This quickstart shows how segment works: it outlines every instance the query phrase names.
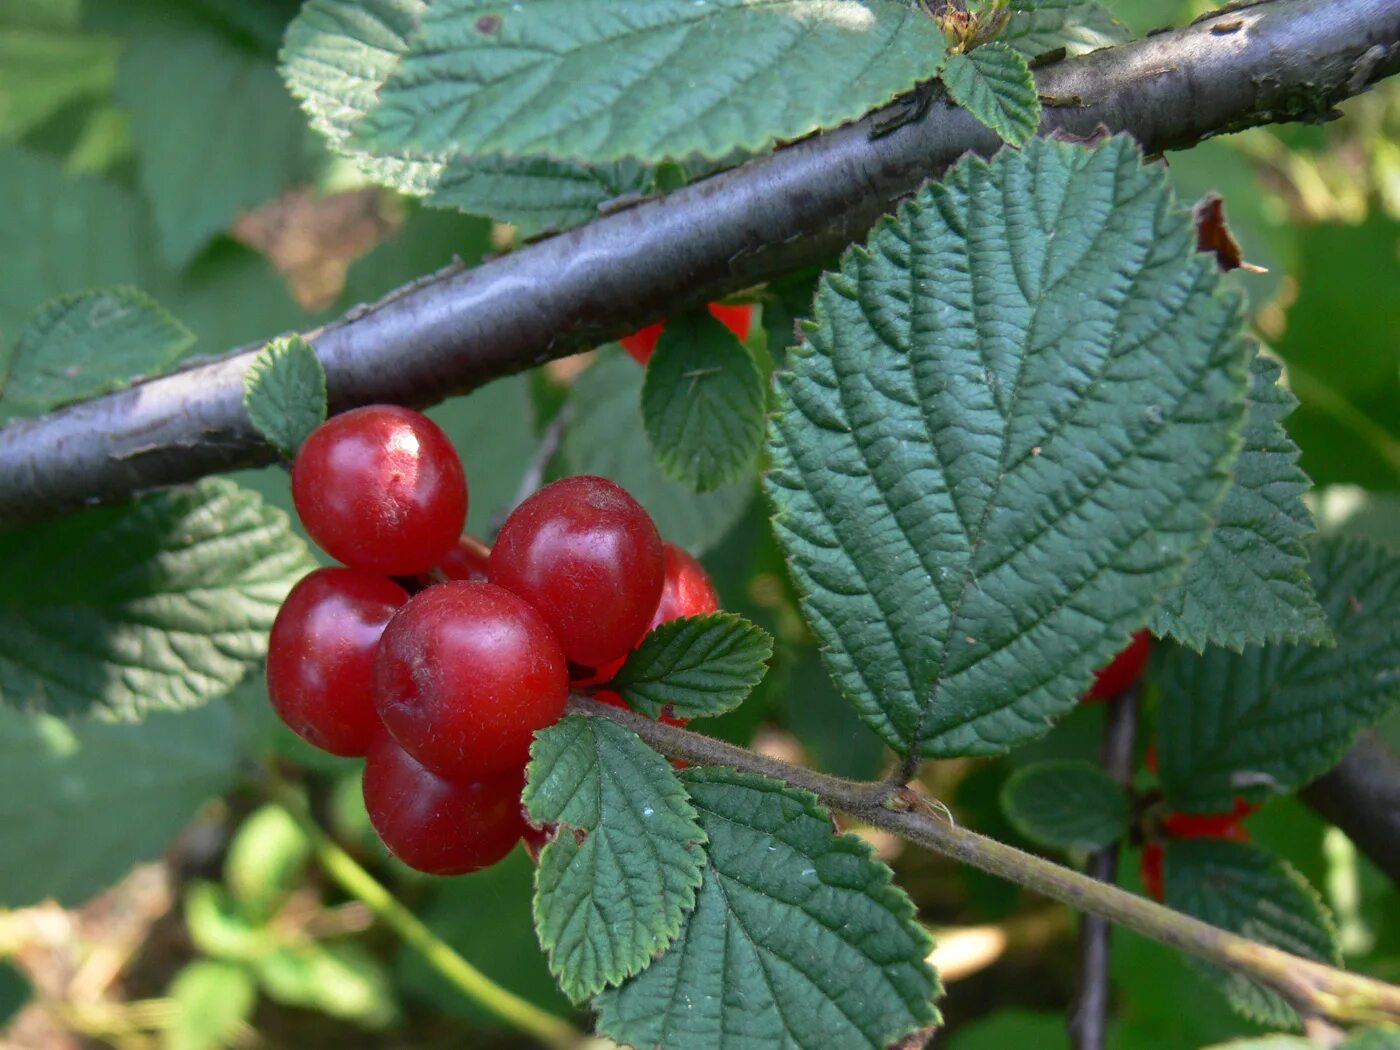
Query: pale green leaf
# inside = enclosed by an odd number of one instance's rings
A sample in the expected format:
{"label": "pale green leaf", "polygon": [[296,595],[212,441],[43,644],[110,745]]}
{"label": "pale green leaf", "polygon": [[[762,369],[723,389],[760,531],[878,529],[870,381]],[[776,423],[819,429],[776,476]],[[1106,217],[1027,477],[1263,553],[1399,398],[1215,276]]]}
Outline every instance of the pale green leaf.
{"label": "pale green leaf", "polygon": [[614,347],[600,352],[595,363],[578,378],[571,390],[569,402],[573,413],[562,445],[569,472],[597,474],[619,483],[645,506],[665,538],[699,555],[713,546],[740,520],[754,493],[753,483],[741,482],[702,495],[665,477],[656,463],[644,431],[638,407],[644,373],[637,363]]}
{"label": "pale green leaf", "polygon": [[1040,123],[1041,107],[1037,86],[1025,59],[1016,51],[999,43],[993,43],[950,57],[940,77],[953,100],[1011,144],[1021,147],[1035,134]]}
{"label": "pale green leaf", "polygon": [[423,13],[407,52],[382,86],[377,104],[355,130],[357,143],[377,153],[545,156],[591,162],[725,157],[737,150],[754,152],[858,117],[938,73],[944,59],[943,33],[925,13],[897,0],[541,0],[508,9],[487,0],[440,0]]}
{"label": "pale green leaf", "polygon": [[1298,402],[1279,382],[1280,366],[1258,353],[1252,360],[1249,400],[1245,418],[1244,443],[1233,470],[1233,480],[1205,549],[1194,559],[1177,585],[1167,594],[1150,624],[1154,635],[1171,636],[1198,651],[1211,644],[1240,651],[1245,645],[1279,641],[1331,642],[1331,632],[1308,577],[1308,552],[1304,542],[1315,532],[1312,516],[1302,497],[1311,484],[1296,463],[1300,452],[1283,427],[1283,420]]}
{"label": "pale green leaf", "polygon": [[898,752],[932,757],[1000,753],[1043,732],[1056,715],[1066,712],[1207,539],[1212,504],[1224,496],[1244,409],[1246,351],[1238,299],[1222,290],[1212,262],[1196,253],[1190,217],[1174,206],[1160,171],[1145,165],[1132,141],[1120,136],[1091,149],[1039,138],[988,163],[969,157],[921,193],[822,281],[807,342],[789,352],[771,437],[774,525],[832,675],[865,719]]}
{"label": "pale green leaf", "polygon": [[223,479],[208,479],[192,487],[152,494],[123,507],[103,508],[0,535],[0,703],[13,708],[134,720],[151,710],[193,707],[225,692],[263,660],[273,619],[285,594],[314,564],[304,544],[295,538],[285,515],[264,505],[257,496]]}
{"label": "pale green leaf", "polygon": [[1116,18],[1108,8],[1093,0],[1014,0],[1009,22],[997,40],[1016,50],[1029,61],[1064,46],[1068,55],[1077,55],[1122,43],[1132,38],[1131,29]]}
{"label": "pale green leaf", "polygon": [[650,631],[630,654],[608,686],[621,694],[632,709],[653,718],[665,716],[686,719],[719,715],[738,706],[763,678],[773,651],[773,638],[765,631],[732,612],[674,619]]}
{"label": "pale green leaf", "polygon": [[133,379],[159,371],[185,353],[194,343],[194,335],[147,295],[134,288],[120,287],[74,294],[46,303],[21,330],[3,385],[3,397],[9,410],[43,411],[62,403],[81,399],[129,385]]}
{"label": "pale green leaf", "polygon": [[765,381],[749,350],[707,311],[693,311],[669,320],[647,365],[641,403],[648,438],[665,475],[699,492],[711,491],[750,476],[764,439]]}
{"label": "pale green leaf", "polygon": [[184,925],[195,948],[213,958],[235,962],[247,962],[265,955],[276,944],[277,934],[271,927],[255,923],[234,899],[227,888],[219,883],[196,879],[186,887],[183,904]]}
{"label": "pale green leaf", "polygon": [[311,851],[311,844],[306,834],[287,811],[279,805],[267,804],[252,812],[239,827],[229,846],[224,865],[225,880],[230,892],[245,912],[258,921],[267,921],[300,885]]}
{"label": "pale green leaf", "polygon": [[1381,1027],[1367,1029],[1353,1034],[1341,1045],[1340,1050],[1400,1050],[1400,1026],[1386,1025]]}
{"label": "pale green leaf", "polygon": [[1204,1050],[1325,1050],[1320,1044],[1302,1037],[1286,1035],[1271,1035],[1256,1039],[1235,1040],[1225,1044],[1217,1044]]}
{"label": "pale green leaf", "polygon": [[679,938],[663,956],[620,988],[607,990],[596,1000],[599,1032],[625,1044],[678,1050],[758,1050],[781,1047],[791,1050],[884,1050],[901,1037],[937,1021],[938,980],[925,959],[932,945],[906,895],[892,884],[889,868],[871,858],[869,846],[852,835],[833,835],[830,816],[810,794],[772,780],[717,768],[685,770],[681,773],[710,841],[703,885]]}
{"label": "pale green leaf", "polygon": [[0,842],[0,907],[22,907],[52,897],[67,905],[76,905],[125,874],[134,863],[154,859],[206,802],[229,788],[237,779],[240,747],[235,721],[227,704],[215,703],[188,712],[154,713],[140,726],[85,722],[71,723],[46,715],[27,715],[0,705]]}
{"label": "pale green leaf", "polygon": [[41,124],[68,105],[109,90],[114,79],[120,43],[113,39],[58,30],[11,24],[6,11],[0,8],[0,139],[12,139]]}
{"label": "pale green leaf", "polygon": [[1160,774],[1168,799],[1179,809],[1206,812],[1228,811],[1237,793],[1257,798],[1270,792],[1288,793],[1331,768],[1348,747],[1356,731],[1377,721],[1400,700],[1400,555],[1357,542],[1327,539],[1312,544],[1312,583],[1336,640],[1334,649],[1289,643],[1247,647],[1241,655],[1212,647],[1200,655],[1178,648],[1163,662],[1159,679],[1161,694],[1157,740]]}
{"label": "pale green leaf", "polygon": [[250,420],[262,436],[286,457],[291,458],[309,434],[326,419],[327,411],[327,392],[325,371],[312,346],[297,334],[273,340],[256,355],[244,375],[244,405]]}
{"label": "pale green leaf", "polygon": [[[1164,878],[1167,905],[1212,924],[1300,956],[1333,965],[1341,964],[1332,917],[1313,888],[1293,868],[1262,848],[1215,838],[1168,842],[1165,852]],[[1278,994],[1233,971],[1224,971],[1193,960],[1212,985],[1221,988],[1233,1007],[1247,1017],[1279,1028],[1297,1024],[1296,1014]]]}
{"label": "pale green leaf", "polygon": [[231,1045],[235,1036],[251,1015],[256,1001],[257,992],[253,974],[243,966],[233,963],[209,960],[197,960],[186,965],[174,978],[168,993],[172,1008],[172,1017],[165,1031],[162,1045],[167,1050],[216,1050]]}
{"label": "pale green leaf", "polygon": [[228,227],[239,212],[264,202],[309,173],[306,124],[283,88],[273,63],[181,6],[133,7],[117,78],[116,96],[130,111],[140,182],[156,219],[161,257],[172,266],[184,266],[215,235]]}
{"label": "pale green leaf", "polygon": [[256,960],[256,971],[259,982],[270,997],[283,1004],[304,1008],[352,1022],[369,1029],[383,1029],[392,1024],[398,1012],[391,980],[382,963],[363,946],[354,942],[309,942],[279,949]]}
{"label": "pale green leaf", "polygon": [[543,849],[536,879],[535,915],[538,934],[561,989],[577,1002],[644,969],[675,938],[700,886],[705,837],[689,799],[669,764],[635,735],[608,719],[572,716],[536,735],[524,802],[534,823],[562,825],[558,836]]}
{"label": "pale green leaf", "polygon": [[431,206],[461,210],[515,224],[527,236],[588,221],[608,201],[647,191],[651,184],[650,171],[632,161],[593,167],[543,158],[468,157],[456,154],[446,159],[418,159],[388,154],[371,155],[349,145],[350,130],[373,107],[379,87],[395,67],[428,4],[425,0],[309,0],[288,29],[282,54],[284,78],[317,129],[369,179],[422,199]]}
{"label": "pale green leaf", "polygon": [[1020,768],[1006,781],[1001,796],[1003,808],[1014,826],[1025,836],[1043,846],[1075,852],[1087,852],[1108,846],[1119,840],[1127,830],[1129,815],[1128,799],[1122,786],[1097,765],[1086,761],[1056,760]]}

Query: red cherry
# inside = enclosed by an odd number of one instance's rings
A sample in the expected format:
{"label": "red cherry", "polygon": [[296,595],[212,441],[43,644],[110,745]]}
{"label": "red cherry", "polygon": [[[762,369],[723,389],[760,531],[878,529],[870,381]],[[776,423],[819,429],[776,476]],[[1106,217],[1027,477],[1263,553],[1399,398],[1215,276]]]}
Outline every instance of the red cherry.
{"label": "red cherry", "polygon": [[682,548],[668,542],[664,543],[665,561],[665,575],[661,596],[647,630],[652,630],[664,623],[683,617],[712,613],[720,610],[718,596],[708,575],[700,562]]}
{"label": "red cherry", "polygon": [[561,479],[537,491],[508,517],[492,550],[489,565],[491,581],[522,597],[540,611],[558,638],[569,661],[582,667],[599,668],[623,656],[644,632],[661,596],[665,563],[663,547],[654,523],[640,504],[617,485],[600,477],[579,476]]}
{"label": "red cherry", "polygon": [[374,666],[375,703],[385,726],[402,747],[428,769],[451,780],[470,781],[491,777],[527,763],[534,732],[559,720],[568,694],[568,673],[563,653],[543,618],[523,600],[493,584],[453,581],[428,588],[413,597],[393,618],[384,632]]}
{"label": "red cherry", "polygon": [[1162,825],[1164,834],[1176,839],[1200,839],[1204,838],[1225,839],[1238,842],[1249,841],[1249,832],[1239,822],[1259,808],[1240,797],[1236,797],[1231,811],[1223,813],[1201,814],[1173,812],[1166,815]]}
{"label": "red cherry", "polygon": [[1090,702],[1112,699],[1136,683],[1144,671],[1151,649],[1151,636],[1148,631],[1142,630],[1135,633],[1126,647],[1115,656],[1111,662],[1097,671],[1093,683],[1081,699]]}
{"label": "red cherry", "polygon": [[463,534],[455,545],[443,559],[439,567],[449,579],[476,582],[488,582],[488,564],[490,548],[480,540],[468,534]]}
{"label": "red cherry", "polygon": [[1158,843],[1149,843],[1144,846],[1140,863],[1141,880],[1148,895],[1160,902],[1165,900],[1164,860],[1164,848]]}
{"label": "red cherry", "polygon": [[298,513],[311,538],[331,556],[348,565],[390,576],[406,576],[426,572],[439,562],[455,544],[464,524],[468,500],[465,476],[455,450],[442,430],[424,415],[400,406],[376,405],[352,410],[328,419],[307,438],[296,456],[292,474],[293,499]]}
{"label": "red cherry", "polygon": [[313,745],[334,755],[364,756],[374,738],[382,732],[371,689],[374,656],[385,625],[410,596],[392,581],[353,569],[327,568],[311,572],[291,590],[276,616],[269,638],[266,678],[269,697],[279,716],[294,732]]}
{"label": "red cherry", "polygon": [[460,875],[483,869],[503,859],[527,831],[521,801],[525,780],[523,767],[512,769],[496,777],[476,782],[452,782],[431,772],[396,744],[387,734],[380,734],[367,755],[363,781],[363,798],[372,824],[389,851],[412,868],[434,875]]}
{"label": "red cherry", "polygon": [[[751,327],[753,310],[752,305],[727,305],[712,303],[708,307],[711,314],[722,323],[742,342],[747,339]],[[659,322],[645,327],[632,335],[624,337],[619,341],[626,352],[644,366],[653,354],[666,323]]]}

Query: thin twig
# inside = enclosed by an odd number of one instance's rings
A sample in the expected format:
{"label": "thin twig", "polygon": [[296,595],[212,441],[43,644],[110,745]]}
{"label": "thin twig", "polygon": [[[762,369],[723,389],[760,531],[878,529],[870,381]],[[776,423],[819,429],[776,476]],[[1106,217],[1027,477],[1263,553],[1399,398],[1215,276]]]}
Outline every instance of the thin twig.
{"label": "thin twig", "polygon": [[912,842],[1081,910],[1093,913],[1203,960],[1243,974],[1277,991],[1305,1016],[1318,1016],[1344,1024],[1400,1022],[1400,988],[1310,961],[1220,929],[1080,873],[953,824],[916,799],[911,789],[885,783],[845,780],[784,762],[695,732],[662,724],[577,694],[570,698],[567,709],[574,713],[614,719],[668,757],[696,765],[719,765],[770,776],[814,793],[825,805]]}
{"label": "thin twig", "polygon": [[[1109,995],[1109,969],[1111,954],[1111,925],[1103,916],[1085,912],[1080,925],[1078,992],[1068,1019],[1068,1028],[1073,1050],[1103,1050],[1106,1042]],[[1131,782],[1136,755],[1139,687],[1133,687],[1107,702],[1100,758],[1106,772],[1125,787]],[[1116,885],[1120,845],[1116,842],[1090,855],[1085,874],[1101,882]]]}

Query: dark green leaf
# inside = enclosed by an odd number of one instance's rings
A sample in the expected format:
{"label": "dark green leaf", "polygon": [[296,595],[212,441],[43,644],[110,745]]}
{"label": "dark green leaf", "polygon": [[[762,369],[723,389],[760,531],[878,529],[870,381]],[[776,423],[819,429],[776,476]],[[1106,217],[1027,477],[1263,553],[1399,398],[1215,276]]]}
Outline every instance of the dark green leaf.
{"label": "dark green leaf", "polygon": [[1056,715],[1066,712],[1206,540],[1212,503],[1223,498],[1243,416],[1247,357],[1238,300],[1222,291],[1212,262],[1196,253],[1190,218],[1172,205],[1160,171],[1144,166],[1132,141],[1119,136],[1091,150],[1041,138],[992,160],[965,159],[845,258],[840,272],[823,279],[808,343],[790,351],[771,434],[773,521],[832,675],[865,719],[897,752],[930,756],[1000,753],[1043,732]]}
{"label": "dark green leaf", "polygon": [[644,372],[616,347],[600,352],[598,360],[573,384],[569,399],[573,415],[565,435],[563,449],[569,472],[599,474],[625,487],[651,514],[664,538],[699,554],[715,545],[741,517],[753,496],[752,483],[737,483],[710,493],[699,494],[666,478],[655,461],[642,425],[638,407]]}
{"label": "dark green leaf", "polygon": [[195,706],[224,693],[264,658],[271,621],[291,585],[314,566],[305,546],[293,536],[286,516],[265,506],[257,496],[222,479],[208,479],[194,486],[150,495],[126,506],[89,511],[48,524],[0,534],[0,703],[12,708],[135,720],[152,710]]}
{"label": "dark green leaf", "polygon": [[28,715],[0,706],[0,842],[0,906],[19,908],[52,896],[65,904],[77,904],[125,874],[133,864],[154,858],[207,801],[227,789],[236,779],[240,745],[230,708],[221,702],[188,712],[152,714],[141,726],[65,722],[47,715]]}
{"label": "dark green leaf", "polygon": [[696,820],[695,811],[670,765],[635,735],[608,719],[572,716],[536,735],[524,801],[534,823],[562,825],[558,836],[543,849],[536,881],[535,915],[539,937],[562,989],[577,1002],[644,969],[676,937],[701,881],[705,836]]}
{"label": "dark green leaf", "polygon": [[719,715],[738,706],[763,678],[774,649],[771,635],[732,612],[680,618],[655,627],[630,654],[609,685],[623,696],[631,708],[652,718],[666,716],[687,719]]}
{"label": "dark green leaf", "polygon": [[273,340],[258,353],[244,374],[244,405],[250,420],[260,433],[287,458],[293,458],[306,437],[325,420],[327,413],[327,393],[325,372],[313,347],[297,334]]}
{"label": "dark green leaf", "polygon": [[1111,845],[1122,837],[1127,829],[1129,814],[1128,799],[1122,786],[1097,765],[1086,761],[1062,760],[1031,765],[1016,771],[1005,783],[1002,793],[1003,808],[1014,826],[1025,836],[1043,846],[1075,852],[1087,852]]}
{"label": "dark green leaf", "polygon": [[607,990],[596,1000],[599,1032],[630,1045],[682,1050],[742,1047],[783,1047],[792,1050],[884,1050],[896,1040],[939,1019],[932,1001],[941,990],[926,957],[932,945],[903,892],[892,885],[890,869],[871,858],[869,846],[852,835],[833,836],[829,815],[810,794],[772,780],[720,768],[687,770],[681,773],[710,841],[703,885],[679,938],[663,956],[620,988]]}
{"label": "dark green leaf", "polygon": [[1377,721],[1400,700],[1400,556],[1362,543],[1325,539],[1312,545],[1312,583],[1336,640],[1335,649],[1285,643],[1245,649],[1242,655],[1210,648],[1202,656],[1178,648],[1162,663],[1161,708],[1157,736],[1159,766],[1166,795],[1177,808],[1202,812],[1228,811],[1236,794],[1254,796],[1291,791],[1330,768],[1349,745],[1356,731]]}
{"label": "dark green leaf", "polygon": [[379,101],[355,131],[358,143],[377,153],[538,155],[592,162],[637,158],[646,161],[722,158],[738,150],[754,152],[860,116],[940,71],[944,53],[944,35],[923,12],[897,0],[687,0],[541,0],[509,10],[484,0],[440,0],[423,13],[407,51],[379,90]]}
{"label": "dark green leaf", "polygon": [[194,335],[147,295],[133,288],[114,288],[65,296],[43,306],[22,328],[2,390],[8,408],[42,412],[56,405],[117,389],[144,375],[152,374],[174,361],[193,345]]}
{"label": "dark green leaf", "polygon": [[[1338,966],[1341,960],[1332,919],[1314,889],[1291,867],[1258,846],[1222,840],[1199,839],[1167,843],[1164,874],[1167,905],[1215,925],[1304,957]],[[1211,984],[1221,987],[1234,1008],[1244,1015],[1265,1024],[1280,1027],[1297,1024],[1296,1013],[1276,994],[1238,973],[1196,963]]]}
{"label": "dark green leaf", "polygon": [[646,367],[641,404],[646,433],[665,475],[699,492],[711,491],[750,475],[764,439],[765,390],[763,377],[751,354],[725,326],[702,309],[669,320]]}
{"label": "dark green leaf", "polygon": [[183,968],[174,979],[168,993],[173,1012],[163,1045],[166,1050],[216,1050],[231,1045],[239,1030],[251,1016],[256,1000],[256,986],[252,973],[243,966],[234,963],[197,959]]}
{"label": "dark green leaf", "polygon": [[1308,578],[1308,553],[1304,542],[1315,531],[1311,513],[1302,499],[1311,484],[1297,465],[1298,451],[1282,424],[1298,402],[1278,381],[1281,368],[1271,360],[1257,354],[1252,361],[1250,395],[1245,419],[1244,444],[1234,467],[1232,484],[1218,513],[1208,546],[1190,563],[1183,578],[1164,598],[1151,623],[1153,634],[1171,636],[1198,651],[1211,644],[1240,651],[1245,645],[1281,641],[1331,642],[1331,633]]}
{"label": "dark green leaf", "polygon": [[1092,0],[1014,0],[1010,20],[998,39],[1029,60],[1064,47],[1069,55],[1076,55],[1125,42],[1132,37],[1131,30],[1121,22],[1103,5]]}
{"label": "dark green leaf", "polygon": [[33,989],[25,975],[7,961],[0,960],[0,1028],[7,1026],[13,1016],[21,1010],[32,996]]}
{"label": "dark green leaf", "polygon": [[999,42],[982,46],[968,52],[950,56],[941,78],[951,98],[1012,145],[1021,146],[1035,134],[1040,123],[1041,105],[1036,83],[1024,56]]}

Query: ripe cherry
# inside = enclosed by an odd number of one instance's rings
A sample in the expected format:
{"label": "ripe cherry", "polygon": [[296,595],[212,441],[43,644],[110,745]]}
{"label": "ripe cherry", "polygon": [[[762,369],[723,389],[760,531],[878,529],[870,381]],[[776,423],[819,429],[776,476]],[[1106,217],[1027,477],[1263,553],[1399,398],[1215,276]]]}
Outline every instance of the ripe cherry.
{"label": "ripe cherry", "polygon": [[[753,310],[752,305],[725,305],[711,302],[708,307],[711,314],[722,323],[742,341],[747,339],[751,327]],[[622,338],[620,342],[626,352],[644,366],[653,354],[666,323],[659,322],[645,327],[632,335]]]}
{"label": "ripe cherry", "polygon": [[363,756],[382,729],[373,699],[372,670],[378,643],[388,621],[409,599],[407,592],[392,581],[353,569],[327,568],[311,572],[292,589],[280,609],[270,633],[266,677],[270,699],[280,718],[298,735],[320,749],[341,756]]}
{"label": "ripe cherry", "polygon": [[1142,630],[1135,633],[1126,647],[1117,654],[1111,662],[1097,671],[1093,683],[1081,699],[1088,702],[1112,699],[1126,690],[1137,682],[1145,669],[1151,650],[1151,636],[1148,631]]}
{"label": "ripe cherry", "polygon": [[523,502],[507,519],[492,550],[489,565],[491,581],[523,598],[539,610],[556,634],[570,663],[596,669],[625,655],[645,631],[661,595],[665,569],[664,551],[655,525],[640,504],[616,484],[599,477],[577,475],[551,483]]}
{"label": "ripe cherry", "polygon": [[453,782],[434,774],[401,748],[388,734],[380,734],[368,753],[364,772],[363,797],[372,825],[390,852],[412,868],[434,875],[461,875],[485,868],[505,858],[527,829],[520,798],[525,784],[524,767],[513,768],[497,776],[477,782]]}
{"label": "ripe cherry", "polygon": [[1242,842],[1249,841],[1249,832],[1240,822],[1258,809],[1257,805],[1251,804],[1241,797],[1236,797],[1231,811],[1220,813],[1200,814],[1176,812],[1169,813],[1163,818],[1162,827],[1163,833],[1174,839],[1192,839],[1213,838]]}
{"label": "ripe cherry", "polygon": [[455,545],[443,559],[439,567],[449,579],[477,582],[488,582],[488,565],[490,548],[480,540],[468,534],[463,534]]}
{"label": "ripe cherry", "polygon": [[568,670],[561,648],[542,616],[520,598],[493,584],[455,581],[434,586],[414,596],[392,619],[384,633],[374,665],[375,704],[386,728],[406,751],[433,772],[452,780],[471,781],[490,777],[527,763],[534,732],[559,720],[568,694]]}
{"label": "ripe cherry", "polygon": [[665,560],[665,574],[661,596],[647,630],[652,630],[664,623],[683,617],[712,613],[719,610],[719,599],[712,582],[700,562],[685,550],[669,542],[664,544]]}
{"label": "ripe cherry", "polygon": [[424,415],[400,406],[375,404],[332,417],[316,429],[303,444],[293,464],[292,487],[296,509],[311,538],[331,556],[348,565],[389,576],[407,576],[429,571],[455,545],[465,520],[468,498],[465,476],[455,450],[442,430]]}
{"label": "ripe cherry", "polygon": [[1150,842],[1144,846],[1140,862],[1140,876],[1147,894],[1160,902],[1165,900],[1164,859],[1164,849],[1160,843]]}

